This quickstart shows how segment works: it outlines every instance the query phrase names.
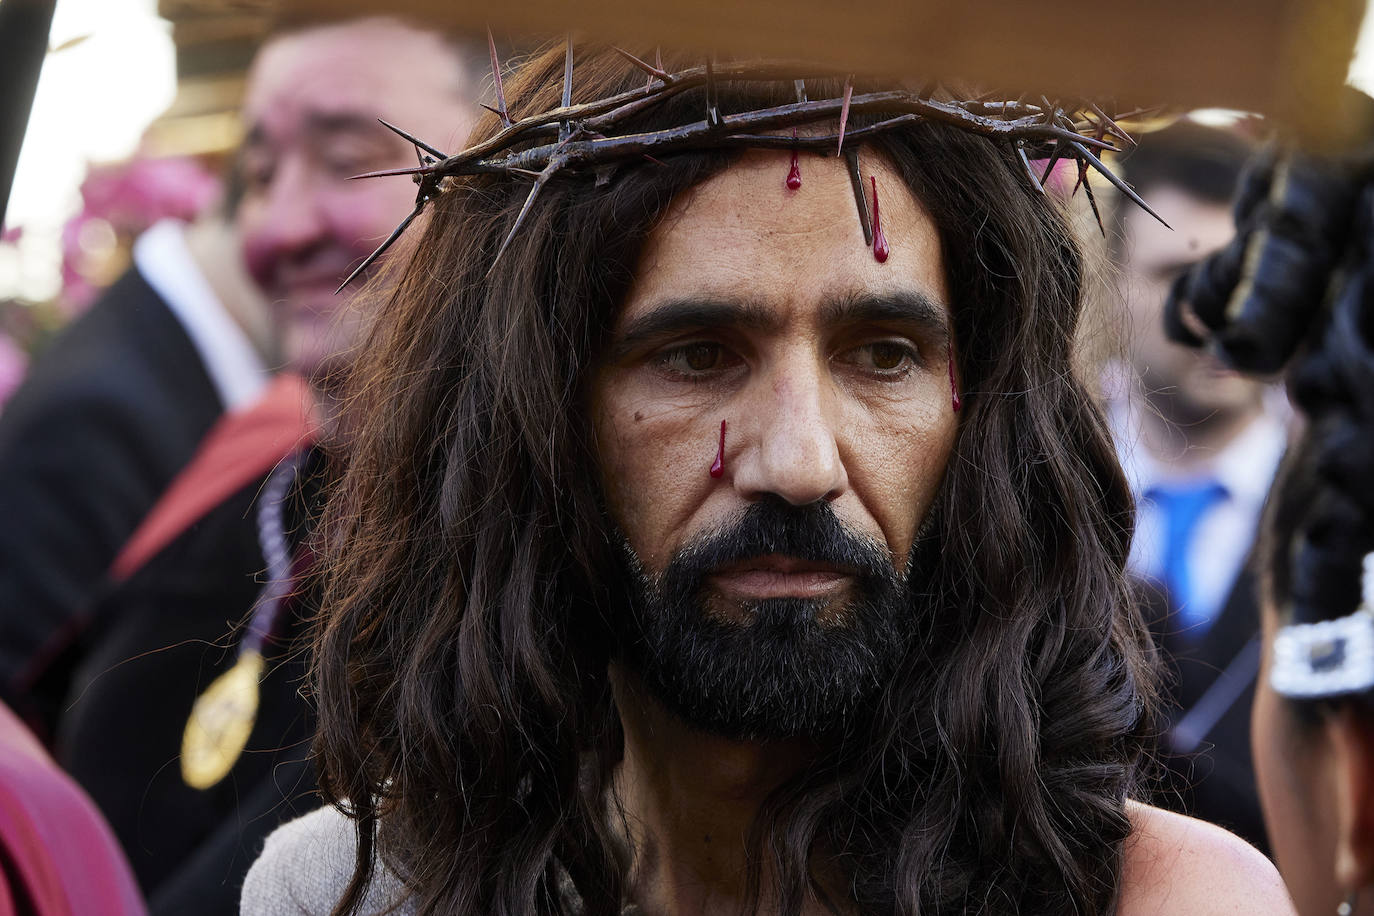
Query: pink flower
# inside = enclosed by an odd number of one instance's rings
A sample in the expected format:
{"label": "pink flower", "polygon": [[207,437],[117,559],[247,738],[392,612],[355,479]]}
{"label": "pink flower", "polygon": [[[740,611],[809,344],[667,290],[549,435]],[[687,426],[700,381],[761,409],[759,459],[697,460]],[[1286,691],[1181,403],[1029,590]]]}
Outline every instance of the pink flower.
{"label": "pink flower", "polygon": [[91,167],[81,187],[83,209],[63,227],[62,291],[58,306],[71,317],[83,310],[127,261],[128,250],[137,236],[159,220],[169,218],[191,221],[218,198],[219,182],[198,160],[190,157],[156,157],[138,156],[124,163]]}
{"label": "pink flower", "polygon": [[[1076,159],[1069,157],[1059,159],[1045,183],[1046,189],[1059,196],[1063,197],[1069,194],[1077,181]],[[1032,167],[1038,176],[1043,176],[1049,160],[1031,160]]]}

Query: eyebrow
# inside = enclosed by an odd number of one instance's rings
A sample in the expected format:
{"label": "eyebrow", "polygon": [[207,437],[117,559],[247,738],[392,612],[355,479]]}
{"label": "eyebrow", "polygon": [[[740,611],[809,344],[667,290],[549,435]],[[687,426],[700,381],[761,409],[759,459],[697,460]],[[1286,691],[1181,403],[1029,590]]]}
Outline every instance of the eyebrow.
{"label": "eyebrow", "polygon": [[761,303],[739,300],[691,298],[671,299],[628,322],[612,344],[609,355],[612,360],[622,359],[644,344],[666,337],[698,329],[729,327],[768,331],[778,329],[782,320],[777,313],[764,307]]}
{"label": "eyebrow", "polygon": [[310,111],[304,119],[304,128],[307,134],[328,136],[339,134],[357,134],[369,139],[374,137],[380,141],[387,140],[393,136],[374,118],[352,111],[332,112]]}
{"label": "eyebrow", "polygon": [[[783,322],[782,314],[756,301],[685,297],[669,300],[628,322],[611,345],[608,355],[613,362],[623,359],[645,344],[694,330],[728,327],[768,332],[779,330]],[[916,325],[936,345],[943,346],[950,337],[948,311],[922,291],[912,289],[881,293],[855,293],[829,300],[822,304],[819,318],[824,326],[869,322],[898,322]]]}
{"label": "eyebrow", "polygon": [[[392,145],[393,136],[376,119],[357,112],[345,111],[339,112],[311,111],[306,113],[301,126],[302,132],[312,138],[328,138],[343,134],[355,135],[369,140],[374,139],[380,144]],[[270,139],[260,123],[253,123],[247,132],[241,146],[247,148],[271,145]]]}
{"label": "eyebrow", "polygon": [[897,322],[915,325],[933,343],[942,346],[948,342],[950,334],[950,320],[948,309],[923,291],[915,289],[906,289],[883,293],[865,292],[846,296],[823,303],[820,320],[827,326],[868,322]]}

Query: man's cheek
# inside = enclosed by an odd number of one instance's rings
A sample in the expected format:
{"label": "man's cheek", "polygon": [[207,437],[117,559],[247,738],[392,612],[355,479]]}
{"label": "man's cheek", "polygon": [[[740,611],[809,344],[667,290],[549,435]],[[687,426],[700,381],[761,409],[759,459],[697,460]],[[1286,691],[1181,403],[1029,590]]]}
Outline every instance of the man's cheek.
{"label": "man's cheek", "polygon": [[245,268],[259,288],[267,290],[271,281],[274,256],[271,247],[263,237],[261,215],[259,209],[253,203],[245,201],[240,207],[238,217],[241,256]]}

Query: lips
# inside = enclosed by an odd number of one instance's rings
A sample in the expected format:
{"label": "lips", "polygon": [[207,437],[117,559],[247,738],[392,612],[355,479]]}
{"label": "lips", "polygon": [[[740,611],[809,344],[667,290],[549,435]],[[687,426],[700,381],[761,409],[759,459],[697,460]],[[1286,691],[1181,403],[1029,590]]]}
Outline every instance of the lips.
{"label": "lips", "polygon": [[726,596],[742,600],[761,600],[769,598],[815,598],[832,597],[850,586],[856,573],[854,569],[827,563],[811,561],[785,555],[772,554],[750,558],[725,565],[717,569],[708,579],[709,584]]}

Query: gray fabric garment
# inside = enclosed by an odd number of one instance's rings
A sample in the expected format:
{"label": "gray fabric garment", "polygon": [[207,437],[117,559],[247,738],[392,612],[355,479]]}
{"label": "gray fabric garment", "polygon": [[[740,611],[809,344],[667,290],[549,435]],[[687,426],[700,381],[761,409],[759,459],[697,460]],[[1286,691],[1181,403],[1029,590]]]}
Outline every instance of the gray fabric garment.
{"label": "gray fabric garment", "polygon": [[[354,822],[333,808],[325,807],[281,826],[270,835],[263,851],[247,875],[240,900],[240,916],[328,916],[344,892],[353,871],[356,843]],[[360,912],[366,916],[413,916],[415,908],[399,879],[379,863]]]}
{"label": "gray fabric garment", "polygon": [[[342,896],[353,871],[356,846],[355,823],[333,807],[325,807],[278,827],[266,840],[265,848],[246,877],[240,900],[240,916],[327,916]],[[414,900],[394,873],[378,862],[359,916],[415,916],[417,910]],[[557,864],[559,889],[567,912],[576,916],[583,911],[582,901],[566,871]],[[632,903],[621,908],[621,916],[643,916],[639,908]]]}

